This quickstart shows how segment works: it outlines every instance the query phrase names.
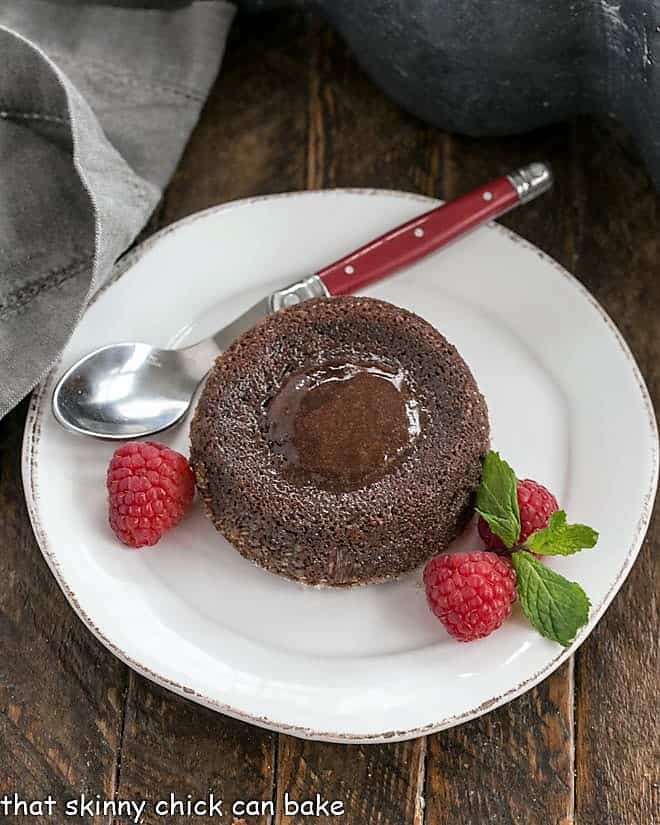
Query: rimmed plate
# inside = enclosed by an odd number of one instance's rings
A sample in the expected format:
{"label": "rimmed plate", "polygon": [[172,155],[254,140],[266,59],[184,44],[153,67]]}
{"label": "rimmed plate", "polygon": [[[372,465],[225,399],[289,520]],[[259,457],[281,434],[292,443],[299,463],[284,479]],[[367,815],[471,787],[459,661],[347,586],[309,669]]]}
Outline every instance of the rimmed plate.
{"label": "rimmed plate", "polygon": [[[247,721],[304,737],[342,742],[404,739],[459,724],[515,697],[552,672],[587,637],[630,570],[646,530],[657,484],[658,440],[653,410],[643,380],[625,342],[600,306],[572,276],[538,250],[497,225],[490,226],[370,289],[367,293],[418,312],[446,334],[470,364],[490,407],[493,443],[522,475],[541,479],[555,491],[572,519],[591,523],[602,533],[598,549],[548,563],[585,586],[593,605],[590,622],[568,651],[538,636],[517,613],[491,638],[465,645],[453,642],[426,609],[419,572],[393,583],[339,591],[304,588],[258,569],[241,558],[214,530],[197,506],[155,549],[136,552],[120,547],[107,526],[104,475],[113,445],[65,433],[49,411],[52,387],[63,370],[87,351],[119,339],[142,340],[161,346],[184,346],[222,326],[263,294],[310,272],[389,227],[430,208],[430,200],[401,193],[339,190],[268,197],[233,203],[192,216],[153,237],[121,262],[118,279],[88,309],[58,367],[34,396],[24,438],[23,473],[29,510],[39,545],[64,592],[84,622],[110,650],[140,673],[198,702]],[[187,424],[160,438],[187,454]]]}

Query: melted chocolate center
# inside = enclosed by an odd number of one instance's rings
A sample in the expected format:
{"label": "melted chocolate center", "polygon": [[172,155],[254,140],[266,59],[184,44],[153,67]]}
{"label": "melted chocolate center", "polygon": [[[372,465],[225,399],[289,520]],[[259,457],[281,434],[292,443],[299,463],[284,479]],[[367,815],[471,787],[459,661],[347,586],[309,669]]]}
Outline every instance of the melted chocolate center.
{"label": "melted chocolate center", "polygon": [[321,487],[336,491],[356,489],[381,477],[397,462],[419,433],[420,425],[418,404],[406,386],[403,373],[379,363],[336,362],[295,372],[288,377],[267,408],[268,436],[274,451],[284,458],[284,471],[292,480],[302,482],[311,480]]}

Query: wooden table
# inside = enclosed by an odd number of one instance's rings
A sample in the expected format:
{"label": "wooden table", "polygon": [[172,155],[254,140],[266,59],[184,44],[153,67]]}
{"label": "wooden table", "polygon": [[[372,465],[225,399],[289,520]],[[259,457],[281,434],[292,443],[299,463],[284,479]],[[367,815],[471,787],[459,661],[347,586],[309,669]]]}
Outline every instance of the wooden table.
{"label": "wooden table", "polygon": [[[657,513],[633,572],[599,625],[573,659],[529,693],[469,724],[403,744],[341,746],[299,741],[226,718],[173,695],[136,675],[107,652],[78,620],[50,574],[32,535],[20,481],[20,444],[26,404],[0,423],[0,794],[16,791],[33,800],[50,793],[62,799],[85,791],[107,797],[156,799],[170,791],[202,798],[210,789],[230,802],[236,798],[281,800],[286,790],[299,799],[319,794],[346,802],[346,814],[340,819],[286,817],[279,804],[275,817],[246,817],[247,824],[344,822],[353,825],[466,825],[505,824],[651,825],[657,816],[657,615],[653,585],[660,534]],[[221,74],[150,231],[215,203],[251,195],[295,189],[343,186],[383,187],[449,198],[483,180],[535,158],[551,160],[558,180],[553,192],[502,221],[573,271],[607,308],[632,347],[657,405],[660,395],[660,264],[658,198],[629,139],[616,124],[583,119],[520,137],[481,140],[452,136],[415,121],[382,96],[331,30],[304,13],[288,12],[237,21]],[[222,820],[172,818],[169,822],[231,822],[229,815]],[[149,814],[147,823],[167,821]]]}

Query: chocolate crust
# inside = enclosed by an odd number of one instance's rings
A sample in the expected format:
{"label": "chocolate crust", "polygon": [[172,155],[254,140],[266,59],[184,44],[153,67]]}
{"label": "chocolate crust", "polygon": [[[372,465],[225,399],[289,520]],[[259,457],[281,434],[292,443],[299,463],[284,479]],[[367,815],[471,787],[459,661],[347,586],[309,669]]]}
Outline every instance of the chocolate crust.
{"label": "chocolate crust", "polygon": [[[274,573],[312,585],[343,586],[391,579],[415,568],[446,547],[460,533],[471,513],[472,499],[480,478],[481,460],[489,445],[489,424],[486,404],[467,365],[454,346],[420,316],[381,301],[360,296],[311,300],[270,316],[239,338],[213,365],[197,406],[191,428],[191,461],[201,498],[214,525],[243,556]],[[322,490],[312,483],[292,484],[281,471],[281,458],[272,451],[265,429],[265,405],[277,392],[286,376],[303,366],[318,365],[342,358],[384,361],[403,370],[424,415],[421,434],[397,466],[373,483],[345,493]]]}

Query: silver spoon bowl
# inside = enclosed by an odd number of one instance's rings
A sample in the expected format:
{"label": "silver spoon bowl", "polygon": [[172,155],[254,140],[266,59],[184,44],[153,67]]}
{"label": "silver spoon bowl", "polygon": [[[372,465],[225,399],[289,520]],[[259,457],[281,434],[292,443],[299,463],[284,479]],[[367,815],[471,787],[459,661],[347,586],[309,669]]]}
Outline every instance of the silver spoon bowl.
{"label": "silver spoon bowl", "polygon": [[116,440],[142,437],[162,431],[180,422],[190,408],[195,391],[217,356],[222,352],[242,333],[273,312],[312,297],[325,297],[329,294],[318,276],[311,276],[266,297],[214,335],[192,346],[178,350],[163,349],[136,342],[126,342],[105,346],[90,353],[75,363],[59,380],[52,396],[52,407],[55,419],[67,429],[81,434]]}
{"label": "silver spoon bowl", "polygon": [[196,359],[188,357],[185,350],[178,351],[155,348],[145,343],[125,343],[107,346],[90,353],[65,374],[56,389],[53,398],[53,411],[57,420],[69,429],[83,434],[112,439],[136,438],[161,431],[180,421],[185,415],[190,405],[191,398],[206,370],[197,369]]}

